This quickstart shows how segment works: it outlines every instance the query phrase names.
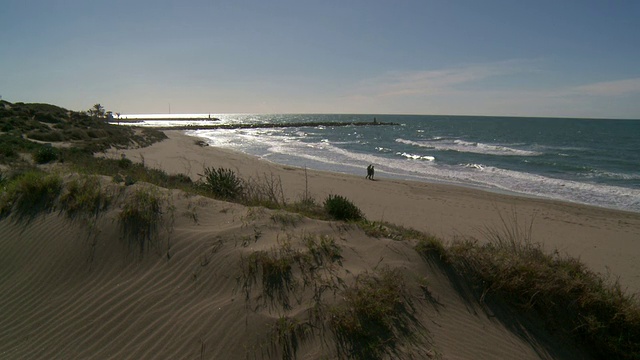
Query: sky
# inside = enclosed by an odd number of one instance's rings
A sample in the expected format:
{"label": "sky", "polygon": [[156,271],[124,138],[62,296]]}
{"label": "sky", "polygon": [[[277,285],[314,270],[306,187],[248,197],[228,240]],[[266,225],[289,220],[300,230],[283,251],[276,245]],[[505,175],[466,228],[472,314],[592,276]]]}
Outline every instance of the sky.
{"label": "sky", "polygon": [[0,0],[0,96],[6,101],[50,103],[74,110],[85,110],[100,102],[106,109],[124,114],[175,113],[342,113],[578,117],[640,119],[640,0],[387,0],[329,0],[317,1],[295,0],[175,0],[107,0]]}

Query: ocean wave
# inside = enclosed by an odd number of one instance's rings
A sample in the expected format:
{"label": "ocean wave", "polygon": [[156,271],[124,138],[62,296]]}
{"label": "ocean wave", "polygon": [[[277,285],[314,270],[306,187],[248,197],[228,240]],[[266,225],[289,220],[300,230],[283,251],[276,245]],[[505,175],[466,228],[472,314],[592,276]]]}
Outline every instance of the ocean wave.
{"label": "ocean wave", "polygon": [[479,170],[483,170],[485,169],[485,165],[479,164],[475,164],[470,163],[466,164],[462,164],[463,167],[475,169]]}
{"label": "ocean wave", "polygon": [[437,138],[432,140],[415,141],[399,138],[394,141],[403,144],[442,151],[452,151],[472,153],[503,156],[538,156],[543,154],[539,152],[512,148],[504,145],[494,145],[474,142],[470,142],[458,139],[453,140]]}
{"label": "ocean wave", "polygon": [[539,197],[557,199],[572,202],[602,206],[612,208],[636,211],[640,211],[640,190],[609,185],[595,184],[554,178],[511,170],[502,169],[497,167],[486,166],[482,171],[473,173],[470,177],[474,182],[486,185],[490,188],[495,188],[511,192]]}
{"label": "ocean wave", "polygon": [[413,154],[411,154],[404,152],[396,152],[396,155],[398,155],[414,160],[418,160],[435,161],[435,157],[431,156],[425,156]]}
{"label": "ocean wave", "polygon": [[375,150],[379,152],[386,153],[392,152],[393,150],[388,148],[380,147],[376,147]]}

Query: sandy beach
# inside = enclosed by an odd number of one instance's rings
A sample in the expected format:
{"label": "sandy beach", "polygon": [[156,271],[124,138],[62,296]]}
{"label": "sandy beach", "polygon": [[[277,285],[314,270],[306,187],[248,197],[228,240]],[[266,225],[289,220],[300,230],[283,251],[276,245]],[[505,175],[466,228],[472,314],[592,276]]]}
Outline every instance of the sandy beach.
{"label": "sandy beach", "polygon": [[[165,189],[148,190],[151,185],[140,182],[128,187],[104,176],[101,183],[103,191],[113,195],[113,205],[91,221],[72,221],[54,211],[23,223],[10,218],[0,221],[0,322],[0,359],[63,359],[278,359],[283,358],[316,359],[345,358],[344,348],[329,329],[335,309],[344,306],[348,292],[343,290],[373,275],[380,276],[390,269],[403,278],[406,290],[405,304],[411,304],[410,339],[397,344],[383,358],[429,359],[588,359],[593,357],[580,347],[551,335],[538,324],[502,308],[474,301],[437,263],[426,261],[414,250],[415,242],[371,237],[357,227],[338,222],[309,219],[262,208],[254,208]],[[250,156],[196,144],[196,139],[175,131],[165,131],[169,138],[146,148],[110,151],[99,156],[118,158],[122,156],[171,173],[184,173],[196,180],[204,167],[229,167],[244,177],[279,177],[288,201],[298,200],[306,190],[320,202],[330,193],[345,196],[358,206],[369,220],[381,220],[427,232],[449,241],[459,238],[474,238],[483,242],[483,229],[501,226],[501,218],[516,214],[523,227],[533,222],[533,240],[544,244],[545,248],[578,257],[595,271],[618,277],[629,292],[640,292],[640,269],[636,262],[640,249],[640,215],[567,203],[497,194],[454,186],[393,180],[378,176],[373,182],[359,176],[313,171],[274,164]],[[124,244],[118,217],[138,191],[153,191],[163,201],[158,237],[141,257]],[[251,263],[260,255],[294,258],[287,287],[268,291],[268,283],[251,274]],[[302,256],[324,240],[339,250],[339,258]]]}
{"label": "sandy beach", "polygon": [[[308,190],[320,203],[328,194],[337,194],[347,197],[363,210],[368,219],[388,222],[430,233],[446,241],[458,238],[474,237],[483,242],[483,229],[502,227],[501,217],[510,218],[515,213],[520,224],[527,228],[533,221],[532,234],[533,241],[540,243],[549,251],[558,251],[580,259],[595,271],[617,277],[630,292],[640,292],[640,263],[636,260],[640,253],[640,214],[550,200],[506,195],[449,185],[396,180],[377,177],[375,181],[367,181],[365,168],[361,177],[343,174],[307,170]],[[170,173],[186,173],[196,180],[204,167],[220,167],[231,168],[244,177],[261,177],[272,174],[280,178],[286,195],[291,200],[297,200],[305,192],[305,170],[276,164],[232,151],[195,145],[196,138],[184,135],[181,131],[165,131],[169,139],[147,148],[118,151],[109,156],[124,154],[132,160],[139,161],[143,158],[148,166],[165,170]]]}

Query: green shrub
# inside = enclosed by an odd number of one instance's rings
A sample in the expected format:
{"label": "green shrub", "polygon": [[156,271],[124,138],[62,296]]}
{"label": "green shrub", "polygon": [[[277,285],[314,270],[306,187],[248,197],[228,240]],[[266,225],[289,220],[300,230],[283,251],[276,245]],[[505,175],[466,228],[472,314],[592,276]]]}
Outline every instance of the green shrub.
{"label": "green shrub", "polygon": [[361,210],[349,200],[339,195],[330,195],[325,199],[324,206],[326,212],[336,220],[351,221],[355,221],[363,219],[363,215]]}
{"label": "green shrub", "polygon": [[161,210],[162,198],[156,193],[155,189],[146,189],[142,188],[136,190],[133,195],[129,197],[118,217],[121,229],[127,242],[130,247],[138,246],[142,255],[149,244],[151,246],[157,237],[161,216]]}
{"label": "green shrub", "polygon": [[118,167],[122,169],[127,169],[133,165],[133,162],[129,159],[127,158],[123,155],[118,161]]}
{"label": "green shrub", "polygon": [[8,182],[0,194],[0,218],[8,217],[12,213],[16,215],[18,220],[32,219],[40,213],[52,211],[56,201],[62,189],[62,179],[57,175],[50,175],[39,172],[30,171]]}
{"label": "green shrub", "polygon": [[243,181],[237,176],[235,172],[230,169],[220,168],[215,169],[213,168],[205,168],[202,182],[201,185],[205,190],[211,193],[218,198],[228,200],[237,200],[241,198],[243,194]]}
{"label": "green shrub", "polygon": [[59,152],[57,149],[51,146],[42,146],[33,153],[33,158],[36,163],[41,164],[52,162],[58,158]]}

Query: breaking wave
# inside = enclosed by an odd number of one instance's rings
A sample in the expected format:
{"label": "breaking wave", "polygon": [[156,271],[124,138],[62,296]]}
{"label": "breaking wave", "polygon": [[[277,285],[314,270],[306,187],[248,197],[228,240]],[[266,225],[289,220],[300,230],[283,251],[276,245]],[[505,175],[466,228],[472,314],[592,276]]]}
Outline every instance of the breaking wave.
{"label": "breaking wave", "polygon": [[537,156],[543,154],[539,152],[519,149],[517,149],[502,145],[497,145],[474,142],[470,142],[458,139],[448,139],[436,138],[428,140],[415,141],[399,138],[394,141],[402,144],[444,151],[452,151],[503,156]]}

